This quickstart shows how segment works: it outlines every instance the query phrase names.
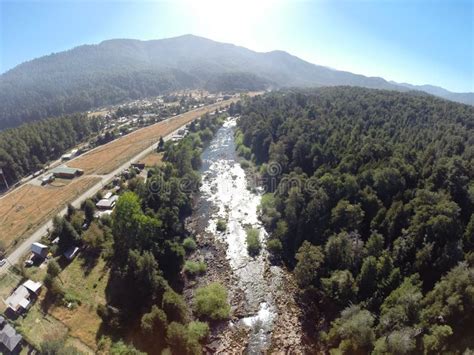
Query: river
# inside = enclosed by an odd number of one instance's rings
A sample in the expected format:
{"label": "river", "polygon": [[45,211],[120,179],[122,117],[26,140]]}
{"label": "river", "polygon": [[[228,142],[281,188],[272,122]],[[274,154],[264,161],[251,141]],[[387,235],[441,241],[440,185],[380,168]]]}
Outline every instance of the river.
{"label": "river", "polygon": [[[203,162],[201,170],[202,178],[202,185],[200,189],[198,209],[195,214],[206,220],[201,221],[206,227],[206,232],[211,233],[226,245],[226,257],[232,271],[236,277],[229,290],[231,295],[236,292],[243,292],[244,297],[243,304],[245,317],[241,318],[235,325],[239,327],[249,327],[250,331],[246,353],[255,354],[263,353],[270,345],[273,326],[277,316],[274,295],[282,281],[282,270],[278,267],[269,265],[267,252],[263,249],[257,257],[248,256],[246,241],[246,229],[250,227],[257,229],[263,247],[268,234],[258,219],[257,208],[261,199],[261,191],[250,187],[244,170],[239,164],[235,149],[234,134],[236,123],[236,118],[229,118],[218,131],[208,147],[204,151],[202,156]],[[224,219],[227,223],[227,230],[219,233],[216,228],[218,219]]]}

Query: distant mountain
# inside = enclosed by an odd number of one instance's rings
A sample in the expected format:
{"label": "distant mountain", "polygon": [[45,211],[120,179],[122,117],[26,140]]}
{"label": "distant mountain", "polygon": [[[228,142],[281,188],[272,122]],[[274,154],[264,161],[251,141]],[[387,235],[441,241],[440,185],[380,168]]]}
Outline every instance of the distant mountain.
{"label": "distant mountain", "polygon": [[396,85],[400,85],[413,90],[418,90],[453,101],[470,105],[474,105],[474,93],[459,93],[451,92],[441,87],[430,85],[414,85],[406,83],[402,83],[398,84],[393,82],[390,82]]}
{"label": "distant mountain", "polygon": [[230,90],[257,90],[267,88],[347,85],[403,91],[420,90],[455,101],[474,104],[473,94],[457,94],[441,89],[435,92],[424,87],[411,87],[404,84],[392,83],[377,77],[367,77],[312,64],[282,51],[259,53],[235,45],[222,43],[191,35],[159,40],[145,41],[126,39],[107,40],[97,45],[83,45],[70,50],[46,56],[21,64],[0,76],[0,128],[17,126],[22,123],[46,117],[87,110],[103,105],[119,103],[125,100],[157,95],[173,90],[187,88],[203,88],[215,91]]}

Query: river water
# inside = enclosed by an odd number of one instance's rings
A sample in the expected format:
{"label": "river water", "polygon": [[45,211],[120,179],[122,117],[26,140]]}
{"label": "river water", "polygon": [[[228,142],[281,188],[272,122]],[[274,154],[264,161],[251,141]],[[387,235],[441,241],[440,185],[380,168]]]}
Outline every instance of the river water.
{"label": "river water", "polygon": [[[247,348],[247,354],[258,354],[264,352],[270,345],[272,328],[277,315],[273,296],[281,281],[281,271],[279,267],[269,265],[265,249],[256,258],[248,255],[246,241],[246,229],[250,227],[258,229],[261,243],[264,247],[267,234],[257,217],[257,208],[261,199],[261,190],[250,188],[245,172],[239,164],[235,149],[234,134],[236,123],[236,118],[229,118],[219,130],[210,144],[202,154],[203,164],[201,169],[202,179],[202,185],[200,189],[200,208],[207,211],[198,211],[198,215],[205,219],[206,231],[213,234],[227,245],[226,256],[232,270],[236,276],[236,281],[229,291],[234,292],[243,292],[245,317],[238,322],[237,327],[250,327],[249,344]],[[226,220],[227,224],[227,232],[218,232],[216,228],[218,218]]]}

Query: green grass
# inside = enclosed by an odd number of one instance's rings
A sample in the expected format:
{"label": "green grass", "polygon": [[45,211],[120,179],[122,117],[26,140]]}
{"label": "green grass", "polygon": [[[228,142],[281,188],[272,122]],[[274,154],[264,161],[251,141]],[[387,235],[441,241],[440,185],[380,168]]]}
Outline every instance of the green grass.
{"label": "green grass", "polygon": [[44,314],[41,310],[38,301],[34,306],[30,308],[25,317],[19,317],[14,323],[18,331],[23,334],[27,341],[32,343],[35,347],[39,347],[43,340],[50,338],[60,338],[66,336],[68,332],[67,328],[64,324],[48,314]]}
{"label": "green grass", "polygon": [[109,271],[104,260],[101,257],[96,260],[89,258],[83,258],[82,255],[75,258],[59,275],[64,291],[72,298],[78,299],[83,303],[96,306],[99,303],[105,303],[105,288],[107,284],[109,276]]}

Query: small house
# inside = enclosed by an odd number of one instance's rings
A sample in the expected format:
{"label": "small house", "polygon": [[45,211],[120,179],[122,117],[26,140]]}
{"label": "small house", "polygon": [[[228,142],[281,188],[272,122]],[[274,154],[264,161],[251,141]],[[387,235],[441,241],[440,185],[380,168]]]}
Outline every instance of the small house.
{"label": "small house", "polygon": [[48,247],[45,245],[38,242],[36,242],[31,245],[31,251],[36,255],[34,256],[38,256],[45,259],[48,253]]}
{"label": "small house", "polygon": [[12,294],[4,301],[7,307],[15,313],[20,313],[28,309],[31,303],[29,290],[25,286],[21,285],[16,288]]}
{"label": "small house", "polygon": [[32,300],[38,295],[42,286],[41,282],[35,282],[31,280],[28,280],[16,288],[12,294],[4,301],[8,308],[15,313],[20,313],[27,310],[31,304]]}
{"label": "small house", "polygon": [[0,343],[7,349],[9,353],[15,353],[20,350],[17,349],[22,340],[22,336],[16,332],[16,331],[10,324],[6,323],[2,316],[1,318],[0,327]]}
{"label": "small house", "polygon": [[97,208],[103,210],[110,210],[114,208],[117,201],[119,197],[116,194],[108,199],[101,199],[96,205]]}

